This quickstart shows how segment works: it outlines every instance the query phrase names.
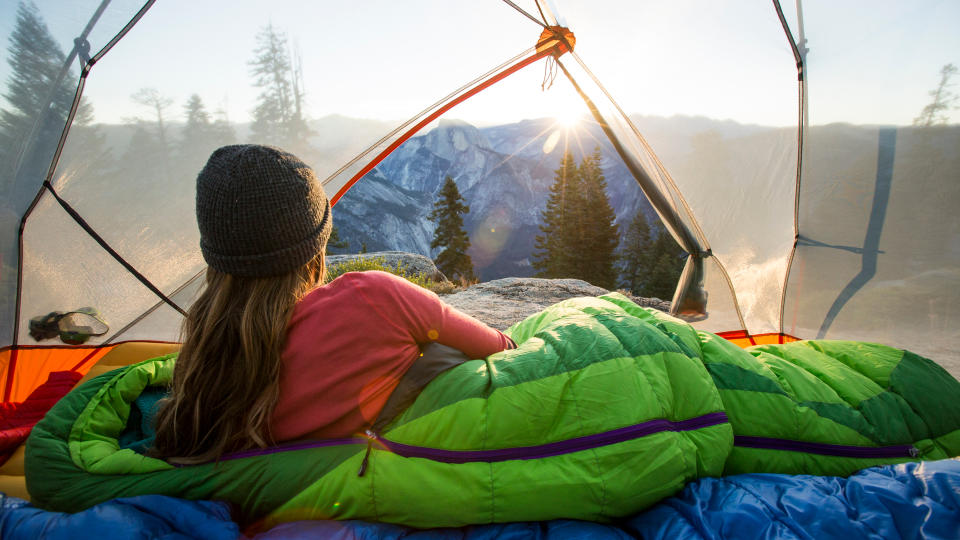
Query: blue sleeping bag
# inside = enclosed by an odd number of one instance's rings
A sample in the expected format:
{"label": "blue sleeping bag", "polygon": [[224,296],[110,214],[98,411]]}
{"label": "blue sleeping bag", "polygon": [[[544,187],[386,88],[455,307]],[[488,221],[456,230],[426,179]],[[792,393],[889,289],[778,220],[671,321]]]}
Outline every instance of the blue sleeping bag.
{"label": "blue sleeping bag", "polygon": [[152,539],[179,540],[184,539],[234,540],[241,538],[239,526],[230,519],[230,509],[226,503],[206,501],[189,501],[161,495],[148,495],[108,501],[76,514],[45,511],[32,506],[24,500],[0,494],[0,538],[7,540],[74,540],[78,539],[117,540]]}
{"label": "blue sleeping bag", "polygon": [[625,529],[646,539],[771,538],[799,539],[918,538],[953,540],[960,539],[960,458],[930,462],[910,463],[866,469],[848,478],[803,475],[751,474],[705,479],[689,484],[683,492],[632,518],[624,525]]}
{"label": "blue sleeping bag", "polygon": [[[705,478],[687,485],[682,493],[614,526],[569,520],[482,525],[455,529],[418,530],[395,525],[354,521],[302,521],[282,524],[252,537],[258,540],[325,538],[357,540],[374,539],[492,539],[657,538],[818,539],[897,538],[960,539],[960,458],[869,468],[848,478],[803,475],[749,474],[717,478]],[[17,498],[0,496],[0,539],[9,540],[100,538],[230,539],[243,538],[225,503],[186,500],[154,495],[113,500],[74,515],[42,511]]]}

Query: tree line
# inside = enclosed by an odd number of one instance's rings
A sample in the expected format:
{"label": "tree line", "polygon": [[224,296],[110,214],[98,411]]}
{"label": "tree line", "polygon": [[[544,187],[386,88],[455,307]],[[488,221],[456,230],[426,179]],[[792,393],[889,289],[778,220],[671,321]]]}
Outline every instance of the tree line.
{"label": "tree line", "polygon": [[[74,206],[83,206],[84,199],[107,195],[115,200],[166,201],[169,207],[192,207],[193,180],[215,147],[236,143],[239,138],[223,107],[210,110],[198,93],[191,94],[180,104],[154,87],[143,87],[132,93],[129,98],[140,110],[133,117],[123,118],[123,128],[109,128],[95,122],[93,107],[85,97],[80,99],[53,183]],[[37,5],[24,0],[18,4],[13,30],[8,38],[6,62],[10,68],[3,94],[4,101],[0,116],[0,197],[15,214],[32,200],[51,162],[77,92],[76,59],[67,64],[67,56],[45,22]],[[301,155],[309,150],[302,70],[298,51],[289,45],[285,34],[269,24],[258,31],[248,67],[252,86],[259,90],[246,140],[283,147]],[[156,239],[182,240],[189,232],[173,223],[151,228]],[[106,213],[94,219],[100,229],[122,224],[122,217]],[[83,188],[72,189],[71,179],[83,177]]]}
{"label": "tree line", "polygon": [[[622,239],[607,192],[607,186],[601,165],[601,150],[597,148],[577,165],[571,152],[564,153],[551,186],[545,209],[541,213],[540,235],[536,236],[533,266],[541,278],[576,278],[607,289],[623,288],[638,296],[671,299],[684,264],[684,253],[659,223],[651,226],[642,210],[637,212]],[[470,211],[453,180],[448,175],[429,218],[437,225],[431,249],[442,248],[435,261],[440,271],[451,278],[467,282],[476,279],[468,251],[470,244],[469,237],[464,229],[462,216]]]}
{"label": "tree line", "polygon": [[[36,5],[31,2],[20,2],[16,12],[16,20],[7,47],[7,62],[11,69],[3,96],[6,102],[0,113],[0,188],[7,192],[14,183],[14,175],[36,178],[45,174],[76,94],[76,74],[69,71],[58,79],[67,57],[48,28]],[[165,177],[186,173],[191,179],[215,147],[236,142],[237,136],[223,108],[211,112],[197,93],[190,95],[182,105],[180,114],[172,114],[173,99],[152,87],[144,87],[131,94],[130,99],[142,108],[143,114],[123,120],[131,131],[119,162],[133,156],[141,173],[151,166]],[[248,63],[252,85],[260,90],[252,115],[249,139],[286,148],[295,153],[306,151],[309,129],[304,111],[305,101],[301,63],[298,51],[290,46],[284,33],[268,24],[257,34],[252,58]],[[103,130],[95,124],[93,106],[84,98],[80,102],[70,129],[84,132],[69,138],[62,161],[80,158],[95,162],[102,172],[115,167],[112,176],[123,176],[123,166],[116,163],[107,146]]]}

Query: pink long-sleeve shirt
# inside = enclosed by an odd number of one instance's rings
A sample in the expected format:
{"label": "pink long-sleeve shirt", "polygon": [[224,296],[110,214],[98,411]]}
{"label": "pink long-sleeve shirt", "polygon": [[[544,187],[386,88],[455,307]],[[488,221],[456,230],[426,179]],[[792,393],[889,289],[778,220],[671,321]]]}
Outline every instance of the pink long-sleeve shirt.
{"label": "pink long-sleeve shirt", "polygon": [[311,438],[332,438],[349,436],[361,432],[372,424],[401,378],[420,355],[420,345],[435,342],[461,350],[470,358],[482,358],[513,346],[512,341],[500,332],[442,302],[437,295],[389,273],[370,271],[347,273],[309,293],[295,307],[289,326],[282,362],[279,399],[271,420],[271,431],[277,441]]}

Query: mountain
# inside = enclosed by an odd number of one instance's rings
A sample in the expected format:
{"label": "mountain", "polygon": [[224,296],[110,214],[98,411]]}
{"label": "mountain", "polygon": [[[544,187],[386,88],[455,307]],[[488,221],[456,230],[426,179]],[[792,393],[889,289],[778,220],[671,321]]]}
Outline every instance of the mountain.
{"label": "mountain", "polygon": [[405,189],[392,183],[374,170],[354,186],[339,202],[333,210],[334,222],[338,229],[340,238],[349,242],[349,247],[344,251],[357,253],[364,244],[369,251],[385,251],[392,250],[423,254],[428,254],[434,228],[427,218],[433,206],[432,194]]}
{"label": "mountain", "polygon": [[[446,176],[452,176],[471,211],[465,217],[465,225],[471,238],[470,254],[480,278],[486,280],[509,276],[529,276],[534,273],[530,264],[542,209],[566,144],[578,159],[600,145],[611,199],[621,224],[627,224],[639,207],[650,216],[651,212],[637,185],[595,124],[569,130],[556,127],[554,120],[542,119],[501,126],[478,128],[461,121],[446,120],[427,133],[410,139],[387,158],[342,198],[335,211],[335,220],[343,237],[356,247],[362,241],[371,249],[394,249],[434,255],[429,248],[434,226],[426,217]],[[420,200],[420,208],[400,210],[402,204]]]}

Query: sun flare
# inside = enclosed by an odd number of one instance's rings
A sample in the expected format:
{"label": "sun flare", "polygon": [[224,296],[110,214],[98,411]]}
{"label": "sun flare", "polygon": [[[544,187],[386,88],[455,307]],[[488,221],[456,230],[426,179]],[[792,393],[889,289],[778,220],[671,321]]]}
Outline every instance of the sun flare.
{"label": "sun flare", "polygon": [[569,129],[574,127],[579,124],[582,119],[581,111],[574,107],[564,107],[556,112],[554,118],[558,126]]}
{"label": "sun flare", "polygon": [[577,93],[568,84],[556,84],[543,94],[544,103],[551,112],[555,123],[556,127],[568,129],[575,127],[583,121],[587,110],[583,101]]}

